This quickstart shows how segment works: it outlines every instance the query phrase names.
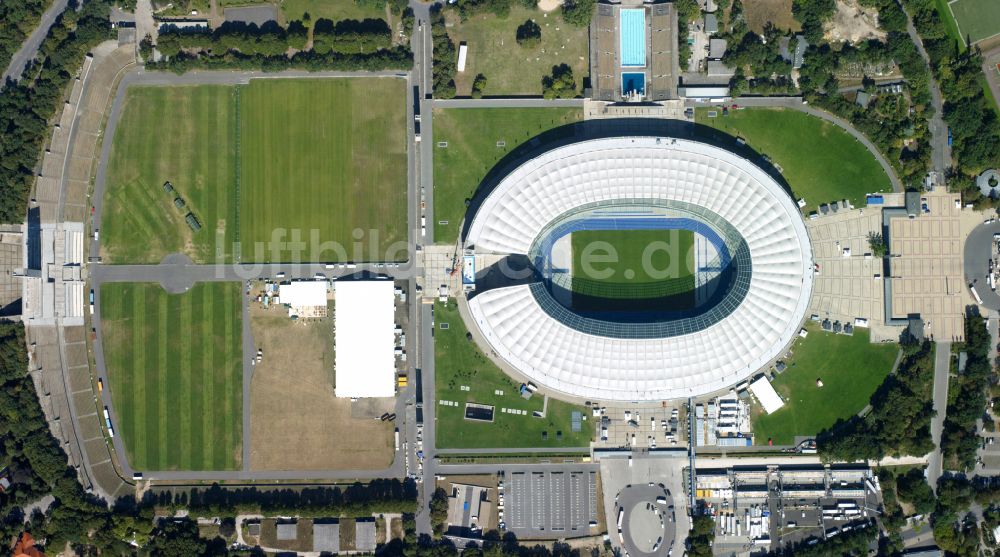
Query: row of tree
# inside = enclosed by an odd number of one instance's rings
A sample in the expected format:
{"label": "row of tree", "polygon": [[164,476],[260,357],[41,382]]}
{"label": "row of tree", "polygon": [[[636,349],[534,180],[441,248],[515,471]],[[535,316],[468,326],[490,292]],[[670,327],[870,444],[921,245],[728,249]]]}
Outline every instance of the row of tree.
{"label": "row of tree", "polygon": [[25,220],[28,195],[35,178],[44,143],[49,136],[49,123],[63,103],[65,91],[70,80],[79,70],[86,54],[93,46],[110,37],[109,12],[112,0],[94,0],[83,5],[79,10],[67,9],[51,27],[38,52],[38,62],[26,70],[20,81],[5,88],[0,97],[0,223],[19,223]]}
{"label": "row of tree", "polygon": [[454,79],[457,72],[457,50],[454,43],[448,34],[444,14],[439,5],[434,5],[431,12],[431,29],[433,48],[432,73],[432,89],[434,97],[447,99],[455,97],[456,87]]}
{"label": "row of tree", "polygon": [[986,408],[987,392],[993,377],[991,358],[991,341],[989,333],[976,307],[970,306],[967,311],[967,317],[965,321],[965,343],[956,345],[957,350],[963,350],[967,355],[965,368],[956,374],[949,387],[949,392],[957,392],[956,396],[950,396],[945,419],[941,442],[941,447],[948,469],[968,470],[974,468],[976,461],[976,453],[982,441],[978,431],[977,420],[983,417]]}
{"label": "row of tree", "polygon": [[383,19],[347,20],[342,20],[335,23],[327,19],[320,19],[315,22],[313,29],[313,50],[322,55],[330,52],[349,53],[370,53],[378,50],[391,48],[392,39],[391,32],[388,24]]}
{"label": "row of tree", "polygon": [[53,0],[22,0],[15,2],[0,2],[0,21],[5,22],[0,28],[0,71],[5,70],[8,66],[14,53],[19,49],[26,38],[37,26],[44,11],[51,4]]}
{"label": "row of tree", "polygon": [[930,433],[930,423],[933,416],[932,398],[934,346],[930,341],[919,343],[905,343],[901,345],[904,354],[896,373],[888,376],[872,396],[870,402],[872,410],[863,417],[854,416],[846,421],[841,420],[818,436],[817,442],[821,456],[828,461],[879,460],[888,455],[925,455],[934,448]]}
{"label": "row of tree", "polygon": [[181,74],[194,69],[215,70],[239,69],[244,70],[260,70],[266,72],[276,72],[291,69],[314,71],[332,70],[355,71],[407,70],[413,66],[412,53],[408,47],[400,46],[391,49],[381,50],[368,54],[343,54],[335,52],[320,54],[313,51],[301,51],[289,56],[272,56],[256,55],[248,56],[238,52],[230,51],[220,56],[211,56],[192,54],[182,52],[168,59],[146,63],[146,68],[166,70]]}

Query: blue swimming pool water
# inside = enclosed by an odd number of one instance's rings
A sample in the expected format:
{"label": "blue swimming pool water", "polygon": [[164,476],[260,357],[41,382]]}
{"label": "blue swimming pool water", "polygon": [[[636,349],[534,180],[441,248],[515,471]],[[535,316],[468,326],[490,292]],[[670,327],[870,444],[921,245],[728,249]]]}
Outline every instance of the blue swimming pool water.
{"label": "blue swimming pool water", "polygon": [[622,72],[622,95],[628,95],[633,92],[643,95],[645,94],[645,73],[641,72],[629,73],[631,72]]}
{"label": "blue swimming pool water", "polygon": [[645,9],[620,9],[620,44],[622,67],[645,67]]}

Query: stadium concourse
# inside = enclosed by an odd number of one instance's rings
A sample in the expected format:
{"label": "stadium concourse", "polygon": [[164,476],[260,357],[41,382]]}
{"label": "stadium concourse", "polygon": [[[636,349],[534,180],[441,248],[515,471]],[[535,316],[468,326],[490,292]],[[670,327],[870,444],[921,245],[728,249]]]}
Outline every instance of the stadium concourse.
{"label": "stadium concourse", "polygon": [[[657,400],[683,398],[715,392],[749,377],[778,357],[800,330],[814,284],[812,251],[800,212],[788,193],[769,175],[749,161],[723,149],[695,141],[654,137],[613,137],[579,142],[556,148],[522,164],[501,180],[472,217],[464,243],[468,251],[526,261],[534,272],[530,278],[477,286],[469,301],[470,316],[494,355],[531,381],[564,394],[594,400]],[[689,230],[695,234],[695,280],[701,293],[695,306],[662,311],[615,311],[620,303],[608,304],[608,311],[583,311],[573,307],[572,279],[557,248],[566,234],[592,230]]]}

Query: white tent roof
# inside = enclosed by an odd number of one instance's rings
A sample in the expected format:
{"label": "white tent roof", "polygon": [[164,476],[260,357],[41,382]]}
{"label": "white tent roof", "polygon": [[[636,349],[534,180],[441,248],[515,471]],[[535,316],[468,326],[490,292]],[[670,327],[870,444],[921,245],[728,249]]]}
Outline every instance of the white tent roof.
{"label": "white tent roof", "polygon": [[335,303],[334,307],[336,396],[357,398],[394,396],[395,357],[394,352],[394,286],[391,280],[346,280],[335,282]]}
{"label": "white tent roof", "polygon": [[772,413],[779,409],[783,406],[783,402],[769,381],[764,377],[762,377],[750,384],[749,388],[768,414]]}
{"label": "white tent roof", "polygon": [[295,281],[288,284],[279,284],[279,295],[281,303],[296,307],[327,306],[327,285],[326,281]]}
{"label": "white tent roof", "polygon": [[615,338],[582,332],[549,316],[531,292],[528,284],[486,291],[470,300],[471,316],[497,355],[533,381],[570,395],[599,400],[658,400],[703,395],[737,383],[769,364],[797,334],[810,299],[813,283],[811,247],[801,214],[792,199],[775,180],[751,162],[728,151],[702,143],[671,138],[621,137],[585,141],[557,148],[523,164],[503,179],[484,201],[471,223],[466,243],[480,252],[525,255],[546,226],[562,215],[584,205],[626,199],[673,200],[703,207],[725,219],[746,241],[753,265],[748,293],[729,316],[697,332],[662,338]]}

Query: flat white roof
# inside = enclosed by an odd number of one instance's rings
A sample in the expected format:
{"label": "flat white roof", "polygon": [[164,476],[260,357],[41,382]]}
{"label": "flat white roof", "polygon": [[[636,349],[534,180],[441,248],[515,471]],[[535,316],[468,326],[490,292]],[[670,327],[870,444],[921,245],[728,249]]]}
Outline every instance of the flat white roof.
{"label": "flat white roof", "polygon": [[279,295],[281,303],[296,307],[327,306],[327,292],[326,281],[295,281],[288,284],[279,284]]}
{"label": "flat white roof", "polygon": [[765,377],[762,377],[750,384],[749,388],[764,408],[767,413],[770,414],[781,408],[784,403],[776,392],[771,384]]}
{"label": "flat white roof", "polygon": [[466,44],[462,43],[459,47],[459,51],[457,65],[457,72],[464,72],[466,63],[467,57],[468,48]]}
{"label": "flat white roof", "polygon": [[334,282],[335,302],[334,308],[336,396],[348,398],[394,397],[395,356],[394,327],[394,283],[389,280],[347,280]]}

